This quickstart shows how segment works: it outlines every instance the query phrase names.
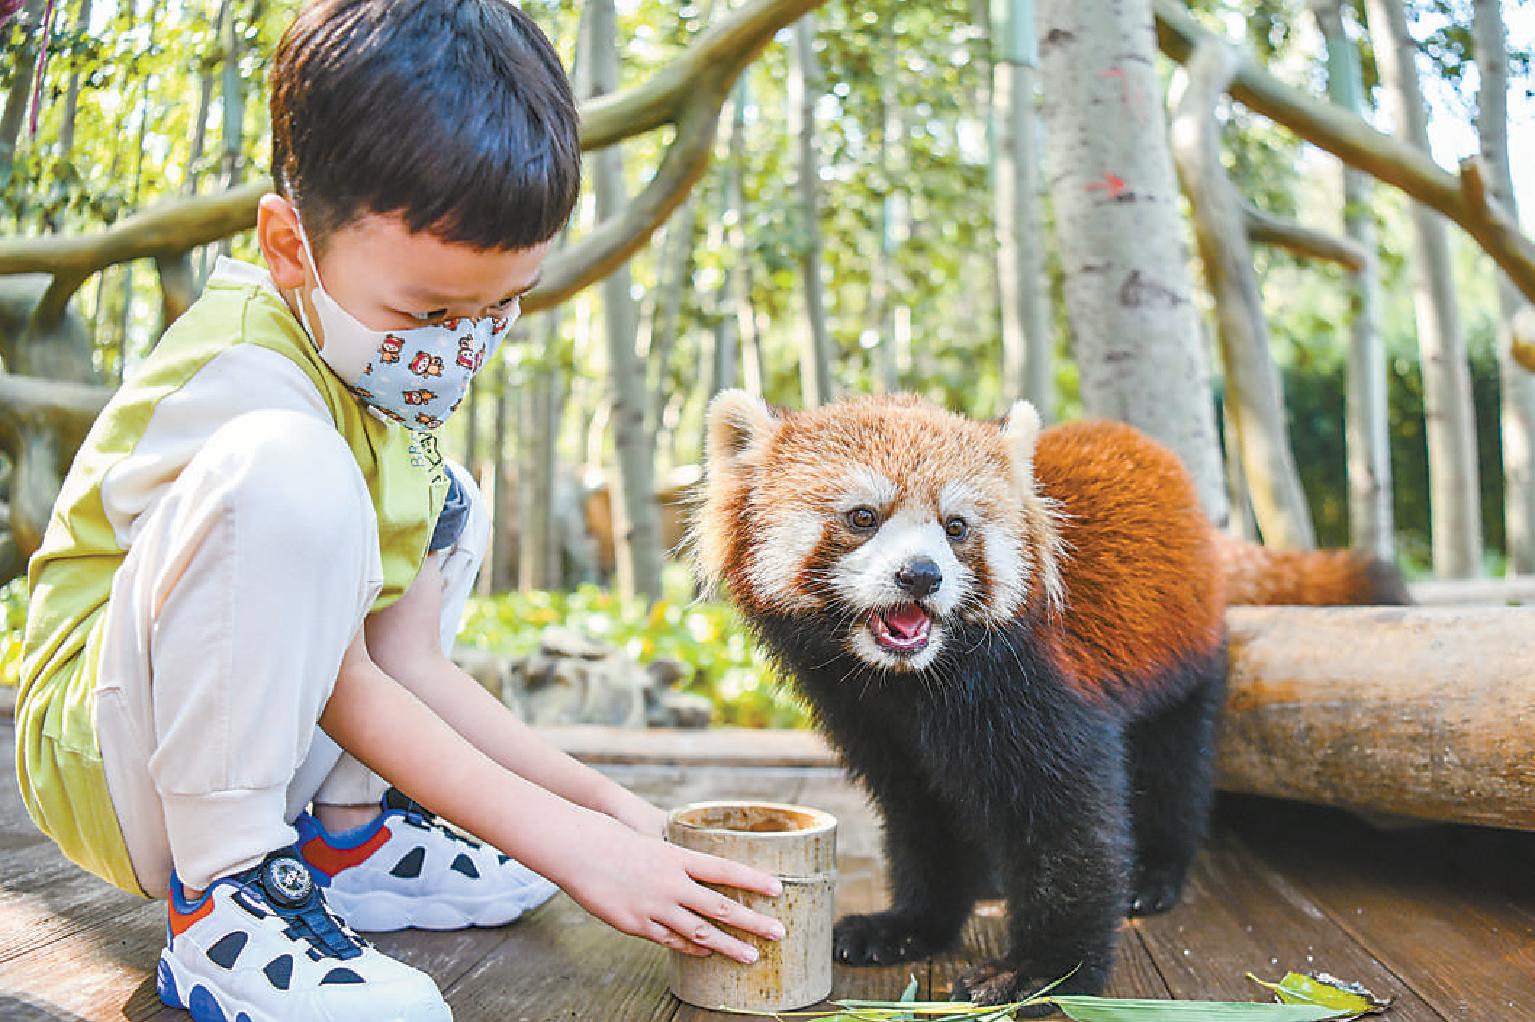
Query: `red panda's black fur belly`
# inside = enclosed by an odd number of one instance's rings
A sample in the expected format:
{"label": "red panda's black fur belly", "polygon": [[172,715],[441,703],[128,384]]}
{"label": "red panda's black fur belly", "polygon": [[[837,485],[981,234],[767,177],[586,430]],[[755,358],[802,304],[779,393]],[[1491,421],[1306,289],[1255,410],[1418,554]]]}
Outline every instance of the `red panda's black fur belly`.
{"label": "red panda's black fur belly", "polygon": [[953,656],[930,667],[931,682],[877,676],[841,649],[836,629],[789,617],[754,618],[752,628],[795,682],[852,774],[864,781],[882,811],[894,909],[884,914],[846,917],[837,925],[836,954],[848,964],[885,964],[928,956],[952,946],[978,897],[996,896],[989,884],[1000,882],[1008,903],[1011,976],[983,976],[955,993],[985,997],[988,979],[996,989],[991,1000],[1005,1000],[1071,974],[1060,992],[1099,992],[1112,965],[1115,937],[1125,914],[1165,910],[1176,898],[1189,862],[1203,837],[1210,806],[1213,725],[1224,690],[1224,647],[1170,667],[1161,685],[1190,694],[1139,722],[1112,705],[1092,700],[1062,675],[1040,634],[1040,621],[1022,617],[1006,628],[956,636]]}

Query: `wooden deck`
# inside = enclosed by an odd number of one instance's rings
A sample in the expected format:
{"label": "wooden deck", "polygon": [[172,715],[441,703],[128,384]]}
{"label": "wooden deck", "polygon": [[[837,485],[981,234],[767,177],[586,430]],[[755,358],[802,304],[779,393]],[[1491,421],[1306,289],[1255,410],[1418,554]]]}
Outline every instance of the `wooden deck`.
{"label": "wooden deck", "polygon": [[[1126,925],[1111,994],[1261,1000],[1246,971],[1274,979],[1287,970],[1325,970],[1396,998],[1393,1022],[1525,1022],[1535,1015],[1535,836],[1449,827],[1382,832],[1336,811],[1251,799],[1226,799],[1183,905],[1167,915]],[[29,823],[11,779],[0,783],[0,1020],[180,1020],[188,1016],[158,1004],[150,977],[164,931],[163,907],[118,893],[67,863]],[[501,930],[380,935],[379,946],[435,976],[460,1022],[534,1022],[538,1020],[709,1020],[726,1018],[681,1005],[668,994],[666,951],[608,929],[561,895],[527,918]],[[764,795],[828,806],[849,824],[839,890],[840,911],[876,909],[885,901],[880,863],[871,856],[872,824],[857,794],[832,770],[772,756],[737,764],[725,775],[611,761],[602,768],[616,770],[661,803],[713,794]],[[915,972],[925,997],[942,997],[963,962],[997,951],[1002,921],[998,903],[979,907],[958,953],[912,967],[837,970],[835,996],[892,998]],[[0,741],[11,741],[11,728],[0,724]]]}

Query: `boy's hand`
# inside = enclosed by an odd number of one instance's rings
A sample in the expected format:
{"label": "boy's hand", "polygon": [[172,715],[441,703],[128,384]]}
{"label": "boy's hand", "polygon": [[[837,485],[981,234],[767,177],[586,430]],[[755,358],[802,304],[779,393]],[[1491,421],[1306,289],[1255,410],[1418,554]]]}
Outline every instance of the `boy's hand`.
{"label": "boy's hand", "polygon": [[635,798],[633,804],[620,814],[616,814],[617,819],[639,834],[664,840],[666,835],[667,812],[641,799]]}
{"label": "boy's hand", "polygon": [[702,957],[716,950],[748,965],[756,959],[756,949],[722,931],[714,922],[723,922],[769,939],[780,939],[784,933],[782,924],[702,885],[710,883],[745,889],[776,897],[783,891],[777,878],[739,863],[675,846],[615,825],[598,840],[580,843],[579,861],[572,861],[562,877],[554,878],[585,909],[622,932],[648,939],[669,948]]}

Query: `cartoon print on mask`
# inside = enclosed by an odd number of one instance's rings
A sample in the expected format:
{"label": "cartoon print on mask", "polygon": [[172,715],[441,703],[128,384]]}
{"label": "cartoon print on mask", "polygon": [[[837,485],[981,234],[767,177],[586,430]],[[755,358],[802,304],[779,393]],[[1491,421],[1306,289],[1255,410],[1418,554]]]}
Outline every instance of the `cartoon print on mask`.
{"label": "cartoon print on mask", "polygon": [[432,391],[425,389],[411,391],[405,391],[402,396],[408,405],[424,405],[430,403],[436,396]]}
{"label": "cartoon print on mask", "polygon": [[441,376],[444,366],[444,362],[441,356],[432,355],[424,351],[420,351],[414,356],[409,365],[410,371],[423,377],[432,376]]}
{"label": "cartoon print on mask", "polygon": [[416,422],[427,429],[434,429],[438,427],[442,424],[442,420],[423,412],[416,415]]}
{"label": "cartoon print on mask", "polygon": [[458,365],[471,371],[477,372],[482,366],[484,355],[484,349],[482,345],[477,351],[473,337],[464,337],[459,340],[459,351],[456,361]]}
{"label": "cartoon print on mask", "polygon": [[393,335],[387,335],[381,343],[379,350],[380,361],[385,364],[393,364],[399,362],[404,343],[402,339]]}

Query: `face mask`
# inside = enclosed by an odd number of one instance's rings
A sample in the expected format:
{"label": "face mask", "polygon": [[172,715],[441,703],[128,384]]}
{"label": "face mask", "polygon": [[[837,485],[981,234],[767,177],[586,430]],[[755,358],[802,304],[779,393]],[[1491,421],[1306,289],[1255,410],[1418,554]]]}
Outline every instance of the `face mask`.
{"label": "face mask", "polygon": [[433,324],[401,330],[374,330],[361,323],[326,292],[301,222],[298,231],[317,283],[311,296],[320,331],[309,320],[304,301],[297,301],[303,326],[315,341],[320,356],[352,393],[387,418],[418,432],[436,429],[459,406],[474,375],[495,352],[521,310],[514,299],[507,315],[476,318],[449,318]]}

